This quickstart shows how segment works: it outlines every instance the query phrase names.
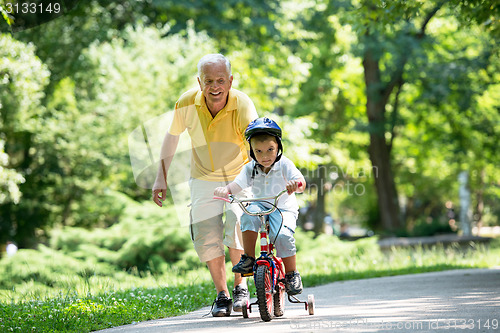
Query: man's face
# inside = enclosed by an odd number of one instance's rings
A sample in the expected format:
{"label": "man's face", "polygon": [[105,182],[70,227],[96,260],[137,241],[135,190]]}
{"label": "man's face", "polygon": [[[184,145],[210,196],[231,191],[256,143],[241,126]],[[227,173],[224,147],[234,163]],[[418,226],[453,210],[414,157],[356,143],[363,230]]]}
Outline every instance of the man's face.
{"label": "man's face", "polygon": [[201,70],[201,74],[198,80],[201,89],[206,100],[207,105],[212,112],[219,112],[226,104],[229,91],[232,85],[233,76],[228,73],[225,63],[221,61],[214,63],[208,63],[203,66]]}

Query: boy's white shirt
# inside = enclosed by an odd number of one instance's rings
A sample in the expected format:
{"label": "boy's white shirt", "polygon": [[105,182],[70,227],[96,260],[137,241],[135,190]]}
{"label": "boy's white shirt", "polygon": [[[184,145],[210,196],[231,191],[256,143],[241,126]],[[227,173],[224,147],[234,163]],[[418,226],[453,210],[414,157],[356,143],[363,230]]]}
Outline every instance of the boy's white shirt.
{"label": "boy's white shirt", "polygon": [[[288,181],[293,180],[298,180],[303,179],[303,175],[301,173],[293,163],[293,162],[284,156],[282,156],[280,160],[273,165],[270,171],[266,174],[258,167],[256,168],[256,172],[253,182],[251,178],[254,167],[256,162],[253,160],[245,165],[238,176],[235,178],[234,182],[242,189],[250,187],[253,195],[255,198],[276,196],[281,191],[285,189]],[[298,212],[298,206],[294,192],[289,196],[286,192],[278,202],[278,209],[294,212]],[[274,202],[271,200],[266,200],[269,202]]]}

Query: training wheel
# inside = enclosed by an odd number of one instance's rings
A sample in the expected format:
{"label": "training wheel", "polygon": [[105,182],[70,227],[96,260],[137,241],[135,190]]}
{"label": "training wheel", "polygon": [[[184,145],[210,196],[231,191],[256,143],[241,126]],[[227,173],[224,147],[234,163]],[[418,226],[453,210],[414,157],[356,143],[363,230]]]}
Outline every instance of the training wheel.
{"label": "training wheel", "polygon": [[309,293],[307,302],[308,306],[308,309],[309,315],[314,315],[314,295]]}
{"label": "training wheel", "polygon": [[247,300],[245,305],[242,308],[242,312],[243,318],[249,318],[248,311],[248,300]]}

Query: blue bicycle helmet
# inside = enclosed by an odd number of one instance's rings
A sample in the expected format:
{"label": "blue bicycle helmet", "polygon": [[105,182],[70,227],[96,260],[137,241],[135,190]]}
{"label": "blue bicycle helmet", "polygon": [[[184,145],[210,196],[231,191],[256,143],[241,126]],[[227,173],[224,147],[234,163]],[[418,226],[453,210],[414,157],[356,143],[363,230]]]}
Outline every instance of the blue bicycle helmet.
{"label": "blue bicycle helmet", "polygon": [[251,122],[248,126],[245,132],[245,139],[249,142],[250,146],[250,156],[257,162],[252,149],[251,144],[251,138],[257,134],[267,134],[275,137],[277,141],[278,145],[278,154],[276,158],[275,163],[281,159],[283,149],[281,141],[282,133],[281,129],[276,122],[266,117],[262,118],[258,118]]}

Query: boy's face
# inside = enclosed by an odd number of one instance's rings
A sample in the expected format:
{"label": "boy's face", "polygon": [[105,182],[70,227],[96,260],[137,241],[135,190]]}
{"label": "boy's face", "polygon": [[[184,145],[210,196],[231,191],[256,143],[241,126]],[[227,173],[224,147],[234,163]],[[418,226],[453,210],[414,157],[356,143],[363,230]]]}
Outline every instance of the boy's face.
{"label": "boy's face", "polygon": [[252,149],[257,161],[260,165],[264,166],[266,173],[275,161],[278,153],[278,145],[275,138],[270,137],[262,141],[260,140],[256,140],[252,139],[251,146],[252,144]]}

